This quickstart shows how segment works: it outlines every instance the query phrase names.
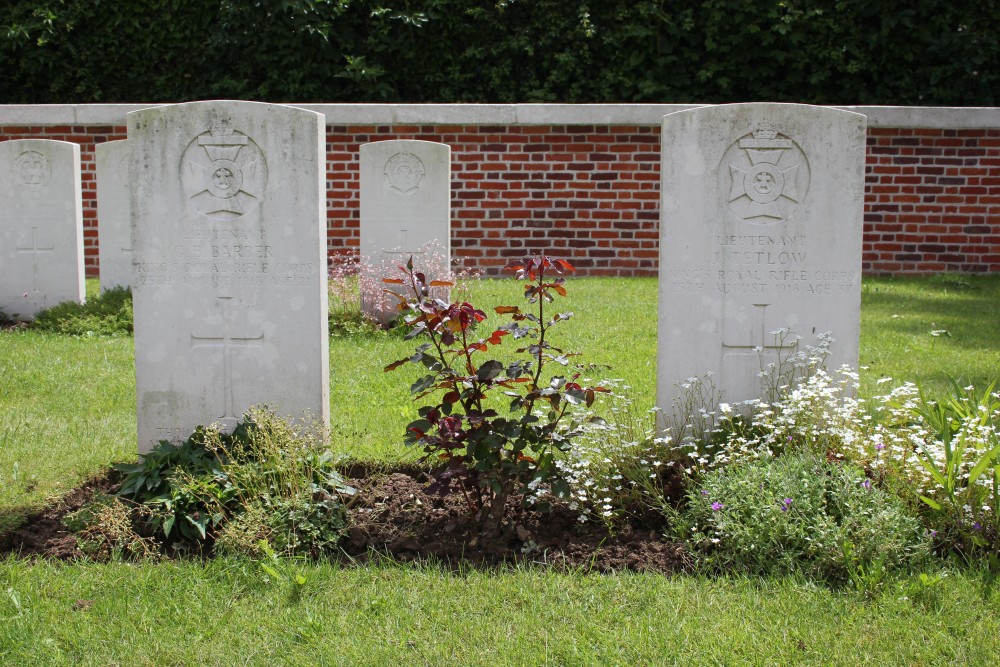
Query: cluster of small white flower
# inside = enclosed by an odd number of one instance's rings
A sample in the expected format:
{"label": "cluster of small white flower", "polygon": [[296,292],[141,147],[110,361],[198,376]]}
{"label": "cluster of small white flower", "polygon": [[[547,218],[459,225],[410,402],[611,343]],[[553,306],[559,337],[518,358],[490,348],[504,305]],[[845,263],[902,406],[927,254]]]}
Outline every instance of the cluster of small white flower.
{"label": "cluster of small white flower", "polygon": [[[772,456],[790,448],[805,448],[841,459],[850,460],[877,475],[891,475],[906,482],[917,493],[943,505],[949,492],[940,481],[939,474],[947,477],[949,465],[954,468],[955,480],[951,490],[962,490],[977,465],[988,456],[992,466],[1000,466],[995,450],[1000,444],[1000,392],[987,393],[977,401],[967,386],[968,395],[955,397],[952,402],[958,408],[950,426],[953,431],[946,443],[939,429],[927,421],[934,404],[924,399],[914,384],[906,383],[868,401],[856,397],[859,382],[858,373],[844,366],[834,378],[821,368],[815,369],[774,403],[753,405],[749,419],[738,415],[729,406],[719,405],[720,421],[718,429],[727,436],[715,449],[708,445],[693,462],[693,472],[703,472],[726,464]],[[967,510],[968,522],[981,521],[993,510],[988,505],[976,503],[976,511]],[[992,488],[996,479],[994,475],[978,475],[974,484]]]}
{"label": "cluster of small white flower", "polygon": [[[824,349],[814,348],[796,360],[803,375],[782,388],[781,396],[773,402],[751,401],[736,405],[720,402],[711,411],[702,406],[689,411],[689,422],[678,428],[681,438],[672,439],[669,432],[656,438],[656,420],[647,414],[640,419],[626,395],[627,387],[617,386],[611,397],[610,421],[587,424],[567,458],[557,464],[572,488],[571,509],[580,512],[580,521],[599,519],[610,523],[624,514],[629,506],[655,506],[662,497],[661,476],[666,467],[681,465],[686,475],[698,476],[721,466],[774,456],[791,449],[807,449],[859,465],[873,476],[895,476],[913,489],[914,493],[944,503],[946,490],[932,470],[945,471],[948,457],[961,457],[954,462],[959,490],[983,457],[993,457],[991,465],[1000,467],[1000,459],[994,450],[1000,445],[1000,392],[986,393],[977,400],[970,386],[965,397],[955,399],[962,407],[949,445],[926,417],[933,404],[923,398],[916,386],[908,382],[870,400],[856,398],[860,384],[858,372],[844,366],[831,375],[822,368]],[[988,502],[989,493],[964,494],[963,514],[970,525],[989,520],[995,510]],[[685,384],[698,397],[714,394],[704,386],[711,380],[692,378]],[[974,484],[992,488],[999,475],[984,474]],[[658,499],[645,494],[661,494]]]}
{"label": "cluster of small white flower", "polygon": [[[578,514],[580,523],[596,520],[611,525],[629,510],[632,501],[643,497],[644,487],[653,487],[659,483],[660,474],[667,464],[662,454],[668,450],[669,438],[655,438],[655,420],[652,413],[642,414],[637,412],[627,394],[629,388],[619,380],[601,380],[600,385],[612,391],[601,399],[606,419],[598,417],[589,410],[576,416],[574,444],[566,456],[556,462],[560,474],[570,487],[569,508]],[[546,494],[545,489],[539,488],[531,502],[536,502]]]}

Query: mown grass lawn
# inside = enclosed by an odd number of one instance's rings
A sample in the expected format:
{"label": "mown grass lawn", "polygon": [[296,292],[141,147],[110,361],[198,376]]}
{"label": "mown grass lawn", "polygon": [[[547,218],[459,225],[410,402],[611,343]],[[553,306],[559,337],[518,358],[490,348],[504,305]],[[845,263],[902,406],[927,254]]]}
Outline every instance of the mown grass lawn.
{"label": "mown grass lawn", "polygon": [[[304,576],[305,585],[269,580],[256,563],[244,561],[182,562],[159,564],[31,563],[13,558],[0,562],[0,664],[186,665],[275,664],[649,665],[672,664],[994,664],[1000,649],[1000,597],[983,571],[940,564],[951,575],[924,591],[915,579],[892,582],[873,600],[791,579],[758,581],[626,574],[611,576],[522,568],[491,572],[388,563],[359,567],[289,564],[285,576]],[[26,514],[114,462],[135,459],[134,381],[131,338],[69,337],[30,331],[0,331],[0,533],[10,529]],[[919,279],[866,279],[863,286],[861,358],[862,395],[872,396],[886,389],[879,378],[920,382],[934,395],[946,392],[951,381],[980,384],[1000,378],[1000,277],[939,276]],[[331,338],[331,443],[340,454],[357,460],[395,463],[413,456],[399,445],[404,424],[414,415],[406,372],[382,373],[382,367],[411,351],[411,344],[392,334]],[[576,314],[559,334],[562,348],[583,352],[594,377],[621,378],[637,406],[652,407],[655,398],[656,282],[642,279],[574,279],[564,309]],[[473,302],[487,306],[520,301],[518,286],[511,281],[478,281],[469,287]]]}

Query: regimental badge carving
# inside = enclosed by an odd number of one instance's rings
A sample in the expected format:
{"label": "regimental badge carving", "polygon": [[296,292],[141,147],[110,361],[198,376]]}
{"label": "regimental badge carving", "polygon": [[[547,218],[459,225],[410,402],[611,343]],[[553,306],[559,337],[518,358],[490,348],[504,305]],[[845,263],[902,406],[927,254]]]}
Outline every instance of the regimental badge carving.
{"label": "regimental badge carving", "polygon": [[383,171],[387,184],[393,189],[401,193],[408,193],[419,188],[425,175],[424,163],[416,155],[409,153],[397,153],[388,160]]}
{"label": "regimental badge carving", "polygon": [[44,188],[49,182],[51,178],[51,167],[48,159],[44,154],[37,151],[24,151],[16,157],[12,165],[12,170],[15,183],[32,190]]}
{"label": "regimental badge carving", "polygon": [[217,119],[211,123],[211,129],[195,138],[187,147],[181,161],[181,180],[185,192],[197,210],[208,217],[218,219],[237,219],[256,208],[263,198],[267,183],[267,169],[263,153],[254,141],[246,135],[233,129],[229,121],[225,119]]}
{"label": "regimental badge carving", "polygon": [[810,172],[807,158],[799,146],[787,136],[780,134],[774,125],[765,121],[758,124],[751,133],[741,138],[729,147],[723,156],[719,169],[720,188],[732,213],[745,222],[758,225],[771,225],[786,219],[796,210],[807,194],[810,181]]}

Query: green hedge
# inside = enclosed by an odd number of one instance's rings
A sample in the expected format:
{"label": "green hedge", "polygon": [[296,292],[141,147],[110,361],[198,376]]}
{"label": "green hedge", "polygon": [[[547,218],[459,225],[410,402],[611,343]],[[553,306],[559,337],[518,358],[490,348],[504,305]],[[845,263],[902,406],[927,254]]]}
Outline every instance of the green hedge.
{"label": "green hedge", "polygon": [[813,103],[996,106],[1000,87],[1000,0],[880,0],[483,0],[9,0],[0,11],[0,103],[150,102],[216,98],[325,102],[667,102],[796,101]]}

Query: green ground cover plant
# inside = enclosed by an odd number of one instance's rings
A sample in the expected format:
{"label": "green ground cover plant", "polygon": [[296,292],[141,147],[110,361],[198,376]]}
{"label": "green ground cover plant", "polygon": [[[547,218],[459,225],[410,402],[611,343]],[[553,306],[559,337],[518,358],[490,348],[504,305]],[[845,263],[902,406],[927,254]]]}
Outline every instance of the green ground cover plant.
{"label": "green ground cover plant", "polygon": [[127,288],[118,287],[101,293],[89,293],[83,304],[68,302],[51,307],[36,314],[32,327],[37,330],[79,336],[106,336],[131,335],[133,328],[133,321],[131,295]]}
{"label": "green ground cover plant", "polygon": [[[217,544],[224,553],[259,556],[263,553],[285,556],[305,556],[315,558],[334,554],[348,523],[343,501],[355,493],[334,468],[334,460],[317,427],[297,427],[262,408],[250,409],[230,435],[211,427],[201,427],[179,446],[163,441],[137,464],[119,464],[114,467],[124,475],[118,495],[134,502],[133,524],[142,536],[162,540],[175,551],[190,550],[200,553]],[[102,516],[98,514],[87,528],[96,528]]]}
{"label": "green ground cover plant", "polygon": [[796,452],[782,456],[712,470],[689,489],[687,506],[672,527],[677,538],[689,540],[702,555],[704,565],[717,572],[742,571],[751,574],[769,575],[802,572],[811,577],[837,583],[849,582],[851,573],[869,565],[884,574],[925,564],[930,546],[929,534],[901,501],[872,484],[859,467],[832,462],[811,452]]}

